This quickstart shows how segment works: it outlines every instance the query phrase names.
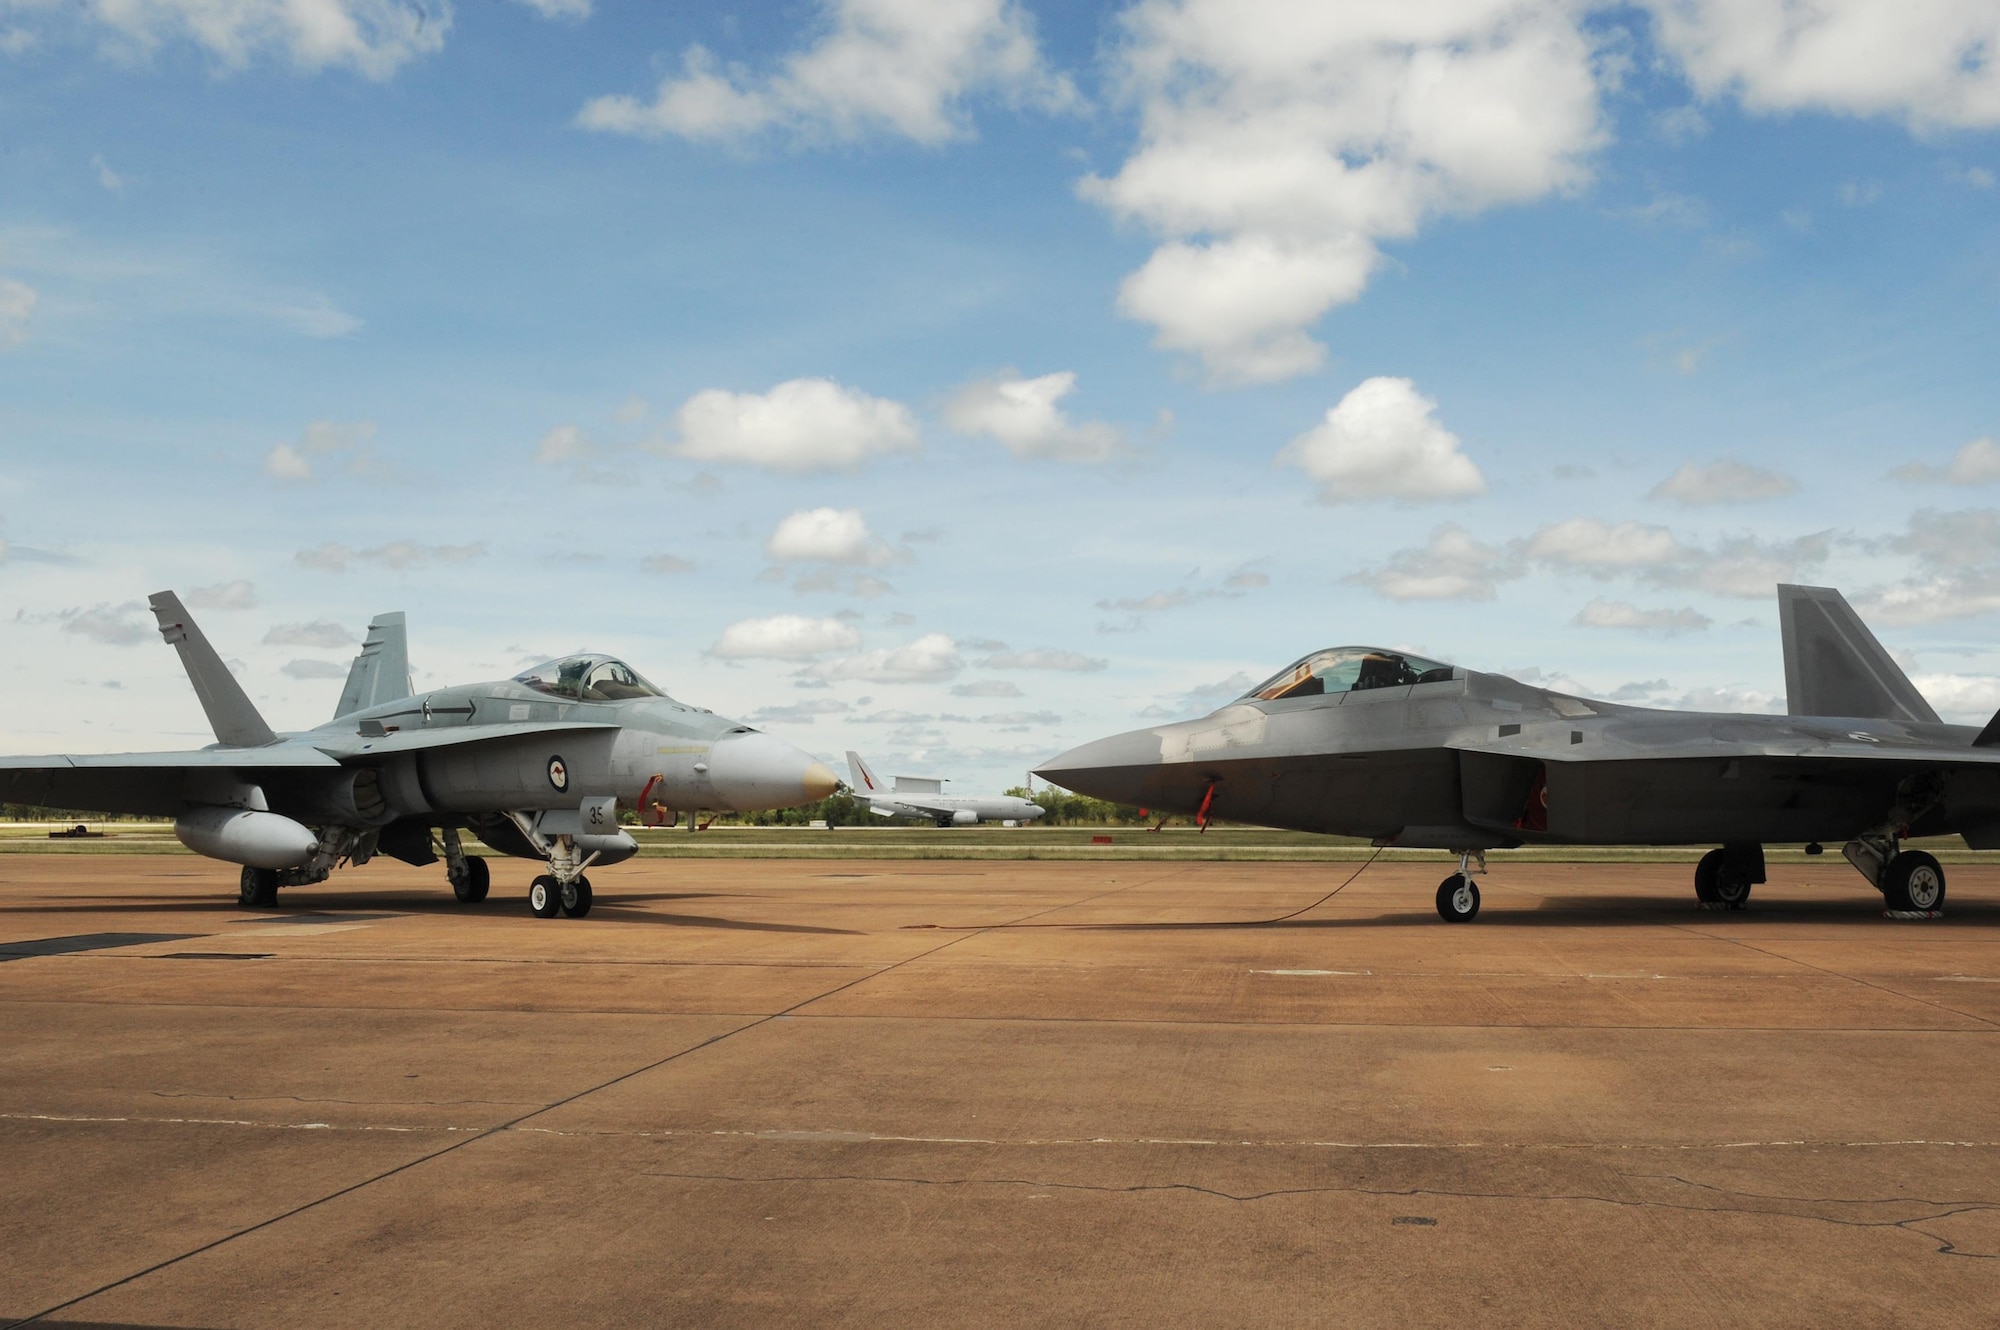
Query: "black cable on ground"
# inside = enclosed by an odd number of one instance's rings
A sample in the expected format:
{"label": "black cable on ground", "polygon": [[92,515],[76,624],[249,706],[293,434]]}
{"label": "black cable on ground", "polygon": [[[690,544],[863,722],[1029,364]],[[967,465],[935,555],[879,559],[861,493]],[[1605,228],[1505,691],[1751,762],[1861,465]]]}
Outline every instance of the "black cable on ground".
{"label": "black cable on ground", "polygon": [[940,925],[934,924],[904,925],[903,929],[933,929],[941,931],[998,931],[1033,928],[1063,928],[1080,930],[1103,929],[1189,929],[1269,926],[1289,921],[1316,909],[1341,892],[1377,860],[1386,847],[1377,847],[1374,853],[1340,884],[1313,902],[1288,913],[1268,919],[1248,920],[1130,923],[1030,923],[987,925]]}

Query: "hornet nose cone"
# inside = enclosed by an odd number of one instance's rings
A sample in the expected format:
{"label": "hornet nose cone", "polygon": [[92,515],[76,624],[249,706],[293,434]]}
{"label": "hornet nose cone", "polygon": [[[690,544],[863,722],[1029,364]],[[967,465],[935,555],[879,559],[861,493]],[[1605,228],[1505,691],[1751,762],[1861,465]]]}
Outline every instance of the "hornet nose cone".
{"label": "hornet nose cone", "polygon": [[806,770],[803,783],[808,801],[817,801],[828,797],[841,788],[842,783],[836,774],[823,763],[813,762]]}
{"label": "hornet nose cone", "polygon": [[819,800],[834,792],[841,784],[833,772],[808,754],[770,735],[752,731],[727,735],[713,743],[708,756],[708,778],[720,802],[734,812],[788,807]]}

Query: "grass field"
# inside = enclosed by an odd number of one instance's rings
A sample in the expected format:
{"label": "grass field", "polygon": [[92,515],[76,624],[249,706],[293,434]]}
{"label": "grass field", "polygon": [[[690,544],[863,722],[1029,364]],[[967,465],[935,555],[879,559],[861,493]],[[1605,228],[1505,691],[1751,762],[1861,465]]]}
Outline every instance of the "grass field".
{"label": "grass field", "polygon": [[[1168,860],[1342,862],[1364,860],[1376,851],[1358,839],[1219,825],[1202,834],[1187,826],[1170,826],[1156,833],[1145,827],[959,828],[945,830],[924,826],[834,828],[716,826],[708,830],[629,828],[641,844],[641,857],[733,859]],[[86,824],[102,837],[52,840],[49,833],[75,824],[26,822],[0,823],[0,853],[121,854],[185,853],[166,822],[115,821]],[[1493,852],[1494,859],[1524,862],[1694,862],[1707,847],[1542,847]],[[1971,852],[1955,836],[1908,841],[1948,863],[2000,862],[2000,852]],[[1411,862],[1447,862],[1453,857],[1440,851],[1390,849],[1384,859]],[[1805,862],[1803,847],[1773,845],[1765,851],[1772,862]]]}

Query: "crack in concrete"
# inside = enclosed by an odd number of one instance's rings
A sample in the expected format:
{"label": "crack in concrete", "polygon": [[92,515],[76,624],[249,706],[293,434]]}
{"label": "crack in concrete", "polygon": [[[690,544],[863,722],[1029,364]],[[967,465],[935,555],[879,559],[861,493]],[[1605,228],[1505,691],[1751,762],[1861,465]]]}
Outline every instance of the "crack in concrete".
{"label": "crack in concrete", "polygon": [[[2000,1201],[1923,1202],[1907,1198],[1867,1199],[1796,1198],[1796,1204],[1853,1205],[1921,1204],[1936,1212],[1899,1219],[1866,1220],[1752,1205],[1698,1205],[1642,1198],[1625,1198],[1587,1193],[1552,1193],[1468,1190],[1424,1187],[1394,1188],[1350,1185],[1278,1188],[1240,1194],[1189,1182],[1100,1184],[1021,1178],[940,1178],[855,1174],[746,1175],[640,1170],[641,1175],[675,1180],[752,1184],[855,1184],[929,1187],[998,1187],[1124,1195],[1179,1192],[1238,1203],[1321,1195],[1337,1195],[1598,1204],[1627,1209],[1709,1214],[1741,1214],[1867,1229],[1891,1228],[1915,1233],[1938,1244],[1936,1253],[1972,1259],[2000,1259],[2000,1253],[1963,1252],[1946,1238],[1919,1227],[1963,1214],[2000,1211]],[[1770,1199],[1713,1186],[1706,1188],[1728,1198]],[[1620,1175],[1659,1178],[1671,1175]],[[1707,1186],[1673,1178],[1690,1186]]]}

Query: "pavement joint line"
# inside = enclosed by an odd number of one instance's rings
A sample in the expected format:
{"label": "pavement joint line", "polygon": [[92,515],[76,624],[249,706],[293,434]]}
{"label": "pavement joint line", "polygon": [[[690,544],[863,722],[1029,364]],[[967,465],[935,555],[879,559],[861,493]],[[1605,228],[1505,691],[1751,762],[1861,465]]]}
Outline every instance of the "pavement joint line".
{"label": "pavement joint line", "polygon": [[1944,1003],[1901,991],[1866,979],[1762,947],[1740,938],[1706,932],[1683,924],[1673,926],[1682,931],[1723,941],[1774,959],[1833,977],[1907,1001],[1916,1003],[2000,1030],[2000,1022],[1978,1014],[1961,1011]]}
{"label": "pavement joint line", "polygon": [[[9,1323],[0,1330],[31,1324],[79,1304],[398,1175],[493,1136],[506,1133],[523,1123],[666,1065],[728,1039],[792,1014],[802,1007],[835,995],[915,961],[980,935],[963,932],[929,949],[859,976],[822,993],[680,1049],[661,1058],[432,1151],[200,1245]],[[1023,919],[1074,907],[1160,880],[1153,878],[1036,911]]]}
{"label": "pavement joint line", "polygon": [[[740,1138],[780,1144],[897,1144],[1025,1148],[1173,1146],[1217,1149],[1442,1152],[1476,1150],[1527,1153],[1698,1153],[1747,1150],[1997,1149],[2000,1140],[1898,1139],[1849,1141],[1803,1138],[1698,1142],[1649,1142],[1375,1141],[1117,1137],[980,1138],[800,1129],[577,1129],[514,1127],[516,1134],[570,1138],[661,1139]],[[228,1126],[284,1131],[427,1133],[491,1133],[493,1126],[354,1124],[261,1121],[249,1119],[4,1112],[0,1120],[95,1125]]]}

